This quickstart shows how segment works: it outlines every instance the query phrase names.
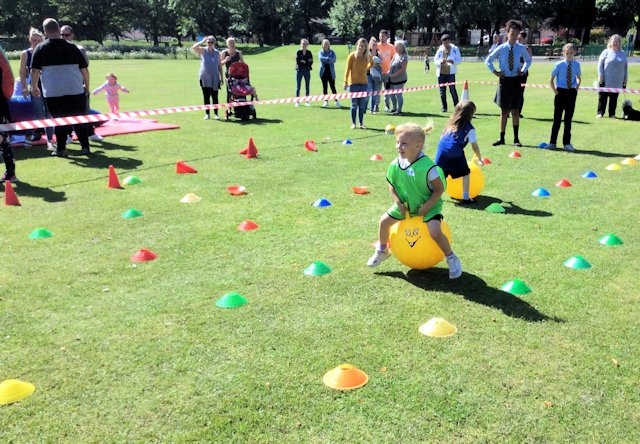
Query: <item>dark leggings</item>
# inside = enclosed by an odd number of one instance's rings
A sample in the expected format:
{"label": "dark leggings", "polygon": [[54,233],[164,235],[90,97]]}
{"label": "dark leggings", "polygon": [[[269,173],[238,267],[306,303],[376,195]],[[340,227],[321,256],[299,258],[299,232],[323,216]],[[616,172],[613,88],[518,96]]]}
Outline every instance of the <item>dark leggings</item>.
{"label": "dark leggings", "polygon": [[[203,96],[205,105],[214,104],[218,104],[218,90],[214,90],[213,88],[209,87],[202,87]],[[215,115],[218,115],[218,110],[217,107],[214,111]],[[210,110],[206,109],[206,114],[210,116]]]}
{"label": "dark leggings", "polygon": [[330,87],[333,94],[334,94],[338,93],[336,91],[335,80],[336,79],[332,78],[330,69],[326,68],[325,69],[324,73],[323,71],[323,75],[321,78],[323,89],[323,94],[328,94],[328,86]]}

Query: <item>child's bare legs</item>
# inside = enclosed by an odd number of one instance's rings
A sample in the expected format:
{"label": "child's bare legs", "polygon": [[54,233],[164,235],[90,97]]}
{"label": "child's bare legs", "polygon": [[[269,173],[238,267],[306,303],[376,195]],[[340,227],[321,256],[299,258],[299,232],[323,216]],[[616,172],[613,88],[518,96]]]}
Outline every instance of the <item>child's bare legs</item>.
{"label": "child's bare legs", "polygon": [[386,213],[380,218],[379,227],[379,245],[374,254],[368,261],[367,265],[371,267],[376,267],[390,256],[391,254],[388,250],[387,246],[390,234],[391,227],[398,221]]}
{"label": "child's bare legs", "polygon": [[430,235],[440,249],[444,252],[449,268],[449,279],[455,279],[461,276],[462,270],[460,262],[457,256],[453,252],[449,240],[442,231],[441,226],[441,221],[437,219],[432,219],[427,222],[427,224]]}

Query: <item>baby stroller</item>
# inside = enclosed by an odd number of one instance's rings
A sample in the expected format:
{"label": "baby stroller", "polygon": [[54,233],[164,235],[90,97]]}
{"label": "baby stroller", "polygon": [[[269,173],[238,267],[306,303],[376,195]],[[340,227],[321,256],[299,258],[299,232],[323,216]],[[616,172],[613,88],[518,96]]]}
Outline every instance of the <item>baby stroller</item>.
{"label": "baby stroller", "polygon": [[[255,88],[251,86],[249,78],[249,68],[247,64],[240,62],[235,62],[229,68],[226,82],[227,90],[227,103],[233,103],[246,102],[249,95],[252,101],[258,99]],[[252,115],[255,120],[257,118],[255,109],[253,105],[245,105],[226,108],[225,113],[225,117],[228,121],[230,114],[235,114],[236,118],[239,118],[244,121],[248,121]]]}

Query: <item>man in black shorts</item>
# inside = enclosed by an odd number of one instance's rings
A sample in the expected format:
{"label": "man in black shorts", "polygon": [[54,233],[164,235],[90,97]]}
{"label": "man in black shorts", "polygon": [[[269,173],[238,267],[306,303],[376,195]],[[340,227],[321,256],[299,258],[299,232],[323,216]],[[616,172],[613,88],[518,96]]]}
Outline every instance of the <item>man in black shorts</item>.
{"label": "man in black shorts", "polygon": [[[518,43],[518,37],[522,27],[522,23],[515,20],[509,20],[506,25],[507,33],[507,42],[499,46],[486,58],[485,62],[488,67],[499,79],[499,84],[494,102],[501,108],[500,137],[492,146],[505,145],[504,135],[509,114],[511,114],[514,134],[514,145],[518,147],[522,146],[519,139],[519,111],[522,105],[523,95],[523,90],[521,86],[523,79],[522,75],[526,73],[531,64],[532,59],[525,45]],[[499,70],[495,68],[493,63],[497,58]],[[521,67],[520,63],[521,57],[524,62]]]}

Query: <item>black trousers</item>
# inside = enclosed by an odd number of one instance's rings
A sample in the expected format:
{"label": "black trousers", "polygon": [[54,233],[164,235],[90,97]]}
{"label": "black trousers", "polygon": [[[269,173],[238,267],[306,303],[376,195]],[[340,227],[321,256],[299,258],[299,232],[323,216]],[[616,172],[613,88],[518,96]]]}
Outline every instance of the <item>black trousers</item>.
{"label": "black trousers", "polygon": [[564,114],[564,122],[563,145],[567,145],[571,143],[571,130],[572,120],[575,108],[577,93],[577,89],[573,88],[569,89],[561,88],[557,88],[557,93],[554,99],[554,117],[550,139],[550,143],[556,144],[559,131],[562,122],[563,112]]}
{"label": "black trousers", "polygon": [[[85,115],[87,110],[87,98],[85,94],[63,96],[59,97],[51,97],[45,98],[47,109],[53,118],[66,117]],[[89,124],[78,124],[72,126],[77,136],[82,148],[89,149]],[[56,126],[55,131],[58,153],[66,149],[66,140],[70,125],[64,126]]]}
{"label": "black trousers", "polygon": [[615,115],[617,105],[618,93],[603,92],[599,92],[598,101],[598,106],[597,113],[604,116],[607,105],[607,99],[609,100],[608,115],[610,117],[616,116]]}

